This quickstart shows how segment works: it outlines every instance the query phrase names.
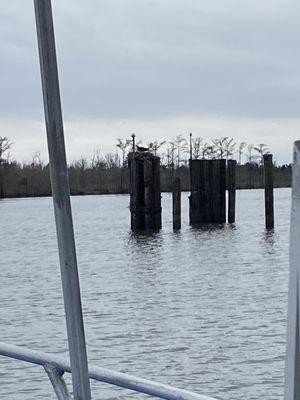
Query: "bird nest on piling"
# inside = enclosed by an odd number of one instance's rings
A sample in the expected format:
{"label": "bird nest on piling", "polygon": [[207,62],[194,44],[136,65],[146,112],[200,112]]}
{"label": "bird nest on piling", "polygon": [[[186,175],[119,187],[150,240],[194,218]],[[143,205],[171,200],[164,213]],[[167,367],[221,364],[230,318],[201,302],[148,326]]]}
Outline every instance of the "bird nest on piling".
{"label": "bird nest on piling", "polygon": [[152,153],[148,151],[146,152],[134,151],[136,152],[132,152],[129,154],[129,158],[134,158],[141,161],[145,161],[146,162],[150,160],[148,159],[155,159],[159,158]]}

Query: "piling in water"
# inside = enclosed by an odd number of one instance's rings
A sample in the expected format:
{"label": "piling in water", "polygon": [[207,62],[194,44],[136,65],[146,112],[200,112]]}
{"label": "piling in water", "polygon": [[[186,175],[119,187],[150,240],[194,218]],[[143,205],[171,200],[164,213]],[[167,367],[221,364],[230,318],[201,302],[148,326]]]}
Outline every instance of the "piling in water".
{"label": "piling in water", "polygon": [[227,168],[228,186],[228,223],[234,223],[235,221],[236,196],[236,167],[237,163],[236,160],[228,160]]}
{"label": "piling in water", "polygon": [[266,154],[263,156],[264,166],[264,175],[265,197],[265,224],[267,229],[270,229],[274,228],[274,205],[273,182],[273,156],[270,154]]}
{"label": "piling in water", "polygon": [[139,152],[129,153],[130,183],[130,201],[131,223],[131,229],[134,231],[158,231],[161,227],[161,197],[160,174],[160,158],[148,152]]}
{"label": "piling in water", "polygon": [[219,160],[190,160],[190,176],[191,182],[190,209],[190,224],[207,223],[226,223],[226,217],[226,160],[221,159]]}
{"label": "piling in water", "polygon": [[179,178],[175,178],[172,185],[172,200],[173,206],[172,210],[173,214],[173,230],[177,230],[181,229],[181,187],[180,180]]}

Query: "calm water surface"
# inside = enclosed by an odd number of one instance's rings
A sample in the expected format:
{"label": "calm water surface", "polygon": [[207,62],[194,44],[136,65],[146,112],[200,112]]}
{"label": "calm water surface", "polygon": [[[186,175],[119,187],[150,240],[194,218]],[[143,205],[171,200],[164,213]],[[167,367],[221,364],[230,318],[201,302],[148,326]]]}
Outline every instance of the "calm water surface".
{"label": "calm water surface", "polygon": [[[282,398],[287,298],[289,214],[290,208],[290,189],[275,190],[276,228],[274,232],[265,232],[263,216],[264,206],[262,190],[239,191],[237,198],[237,225],[220,228],[193,229],[188,226],[188,194],[183,194],[183,228],[180,233],[173,233],[171,226],[171,198],[169,194],[163,194],[163,230],[158,234],[150,236],[134,236],[129,229],[128,196],[89,196],[72,198],[88,350],[90,363],[170,384],[226,400],[249,399],[277,400]],[[52,205],[51,198],[2,200],[0,204],[1,289],[0,294],[0,341],[6,342],[61,355],[66,355],[67,344]],[[12,400],[55,399],[52,389],[42,368],[16,361],[0,358],[0,398]],[[146,397],[100,383],[92,382],[93,399],[121,399]]]}

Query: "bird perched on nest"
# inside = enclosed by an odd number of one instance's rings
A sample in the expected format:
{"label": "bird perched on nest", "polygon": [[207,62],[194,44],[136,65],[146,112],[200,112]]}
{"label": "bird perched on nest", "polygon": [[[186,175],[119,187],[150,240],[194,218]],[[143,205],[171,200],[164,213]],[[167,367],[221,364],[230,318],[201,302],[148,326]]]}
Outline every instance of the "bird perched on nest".
{"label": "bird perched on nest", "polygon": [[146,152],[149,151],[149,147],[145,147],[139,146],[138,145],[136,146],[138,151],[142,152]]}

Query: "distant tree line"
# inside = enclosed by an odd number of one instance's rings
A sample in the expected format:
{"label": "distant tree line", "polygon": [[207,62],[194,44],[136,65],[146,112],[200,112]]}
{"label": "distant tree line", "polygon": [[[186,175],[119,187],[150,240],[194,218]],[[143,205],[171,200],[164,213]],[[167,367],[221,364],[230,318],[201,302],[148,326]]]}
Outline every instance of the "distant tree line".
{"label": "distant tree line", "polygon": [[[176,176],[180,177],[183,190],[189,190],[189,174],[188,161],[191,156],[195,159],[215,159],[219,158],[232,159],[237,159],[237,187],[243,189],[262,188],[264,184],[263,179],[263,155],[270,152],[266,144],[247,144],[243,142],[236,144],[232,137],[224,137],[207,141],[199,137],[194,138],[191,133],[188,140],[181,134],[169,141],[154,141],[146,144],[146,149],[161,158],[161,182],[163,191],[170,191],[172,179]],[[69,165],[69,177],[71,194],[75,195],[86,194],[96,194],[129,193],[129,186],[128,155],[133,149],[133,136],[129,139],[117,139],[115,152],[104,154],[97,148],[90,159],[83,157]],[[0,137],[0,197],[51,196],[51,188],[49,174],[49,165],[42,161],[39,153],[33,154],[31,162],[22,164],[12,159],[10,152],[12,144],[7,137]],[[274,181],[275,187],[287,187],[291,185],[291,165],[278,166],[274,164]],[[141,142],[136,142],[137,149],[141,146]]]}

